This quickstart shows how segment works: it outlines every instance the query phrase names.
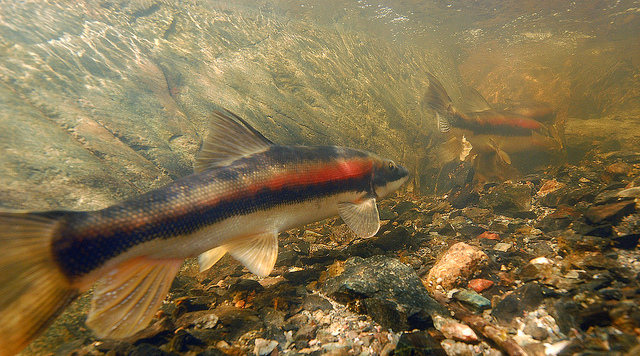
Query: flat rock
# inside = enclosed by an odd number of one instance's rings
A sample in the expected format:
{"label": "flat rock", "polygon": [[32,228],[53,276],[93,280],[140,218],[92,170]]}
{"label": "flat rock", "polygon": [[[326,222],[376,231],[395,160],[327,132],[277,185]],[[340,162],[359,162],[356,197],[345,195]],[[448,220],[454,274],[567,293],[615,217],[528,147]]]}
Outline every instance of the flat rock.
{"label": "flat rock", "polygon": [[489,189],[489,191],[480,197],[480,206],[484,208],[491,208],[494,212],[504,214],[510,214],[526,212],[531,210],[533,190],[528,184],[503,183]]}
{"label": "flat rock", "polygon": [[607,221],[614,224],[618,223],[623,217],[632,214],[635,210],[635,202],[631,201],[624,201],[620,202],[602,205],[595,205],[589,208],[585,214],[585,216],[591,223],[596,224]]}
{"label": "flat rock", "polygon": [[364,259],[357,257],[347,259],[342,274],[328,279],[322,287],[323,292],[340,303],[351,304],[358,301],[365,306],[365,312],[383,326],[395,330],[410,330],[417,326],[423,326],[425,317],[432,313],[447,313],[444,309],[430,296],[414,270],[395,259],[379,255]]}

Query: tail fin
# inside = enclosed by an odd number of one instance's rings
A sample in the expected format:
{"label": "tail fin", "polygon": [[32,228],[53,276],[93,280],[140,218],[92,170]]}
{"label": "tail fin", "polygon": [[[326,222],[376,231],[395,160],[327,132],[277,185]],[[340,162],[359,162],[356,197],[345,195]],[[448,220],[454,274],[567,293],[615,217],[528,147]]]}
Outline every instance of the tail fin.
{"label": "tail fin", "polygon": [[429,86],[424,98],[424,102],[432,109],[436,111],[436,114],[438,129],[442,133],[449,132],[451,120],[455,118],[459,113],[454,107],[451,99],[441,82],[430,73],[426,73],[429,82]]}
{"label": "tail fin", "polygon": [[42,217],[36,214],[22,213],[0,213],[0,356],[7,356],[16,354],[29,344],[29,342],[46,329],[51,323],[78,294],[57,267],[51,252],[51,239],[60,224],[57,220]]}

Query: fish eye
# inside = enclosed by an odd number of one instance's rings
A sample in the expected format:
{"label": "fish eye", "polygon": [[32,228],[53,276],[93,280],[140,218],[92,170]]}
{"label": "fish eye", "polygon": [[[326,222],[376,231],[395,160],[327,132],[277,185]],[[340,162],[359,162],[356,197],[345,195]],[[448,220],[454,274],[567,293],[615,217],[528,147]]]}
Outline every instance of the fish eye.
{"label": "fish eye", "polygon": [[394,162],[393,161],[389,161],[388,166],[389,170],[392,171],[396,168],[396,166]]}

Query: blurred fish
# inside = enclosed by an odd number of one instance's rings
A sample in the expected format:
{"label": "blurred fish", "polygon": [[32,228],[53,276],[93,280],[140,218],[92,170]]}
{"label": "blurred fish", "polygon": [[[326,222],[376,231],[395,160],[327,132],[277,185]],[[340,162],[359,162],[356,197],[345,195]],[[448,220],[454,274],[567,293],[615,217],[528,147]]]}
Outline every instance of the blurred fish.
{"label": "blurred fish", "polygon": [[[486,167],[488,163],[494,169],[507,169],[511,162],[510,154],[531,151],[556,151],[562,148],[562,141],[554,130],[550,130],[540,119],[546,119],[553,115],[553,110],[543,104],[527,108],[523,105],[515,103],[502,110],[494,109],[476,90],[470,90],[466,96],[464,112],[456,108],[441,82],[431,74],[427,74],[430,83],[425,96],[425,103],[435,111],[439,132],[450,133],[453,137],[447,143],[448,150],[452,151],[454,155],[458,155],[464,147],[461,143],[467,140],[472,147],[468,157],[482,156],[476,162]],[[490,163],[487,157],[490,157],[496,161]]]}
{"label": "blurred fish", "polygon": [[397,190],[409,178],[407,169],[375,154],[355,149],[331,146],[308,147],[275,145],[243,120],[231,113],[215,112],[211,121],[211,130],[196,161],[194,174],[157,189],[102,210],[77,212],[61,211],[26,213],[0,213],[0,355],[12,355],[18,352],[49,325],[67,305],[97,282],[86,323],[99,338],[121,339],[131,336],[148,325],[163,301],[184,259],[197,256],[201,271],[207,270],[227,252],[258,276],[268,276],[276,262],[278,247],[277,237],[280,232],[339,214],[348,226],[361,237],[374,236],[381,226],[375,201]]}

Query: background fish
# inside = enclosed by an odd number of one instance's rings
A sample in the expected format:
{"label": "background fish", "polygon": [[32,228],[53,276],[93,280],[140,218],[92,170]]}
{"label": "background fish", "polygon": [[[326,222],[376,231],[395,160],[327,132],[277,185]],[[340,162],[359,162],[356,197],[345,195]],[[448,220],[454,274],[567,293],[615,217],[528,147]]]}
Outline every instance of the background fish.
{"label": "background fish", "polygon": [[227,252],[257,275],[268,276],[276,262],[278,246],[277,233],[338,214],[355,233],[363,237],[375,236],[380,226],[376,200],[398,189],[408,178],[408,169],[371,153],[355,149],[331,146],[312,147],[275,145],[240,118],[232,114],[217,112],[212,116],[210,133],[197,159],[195,173],[163,187],[102,210],[81,212],[55,211],[36,213],[0,213],[0,355],[12,355],[19,351],[48,326],[67,305],[97,282],[86,323],[99,338],[126,338],[146,327],[161,304],[184,259],[197,256],[202,271],[208,269]]}
{"label": "background fish", "polygon": [[522,105],[513,104],[501,110],[495,109],[475,90],[468,90],[464,111],[458,109],[453,103],[441,82],[432,75],[428,73],[429,85],[424,101],[427,105],[436,112],[437,123],[439,131],[454,136],[447,142],[446,149],[452,153],[448,156],[459,156],[465,146],[460,143],[466,139],[472,148],[467,156],[474,158],[474,164],[479,172],[500,171],[507,171],[514,172],[509,167],[512,163],[511,154],[523,152],[558,152],[563,146],[562,141],[555,127],[545,125],[542,121],[548,121],[554,112],[547,106],[542,104],[527,109]]}

